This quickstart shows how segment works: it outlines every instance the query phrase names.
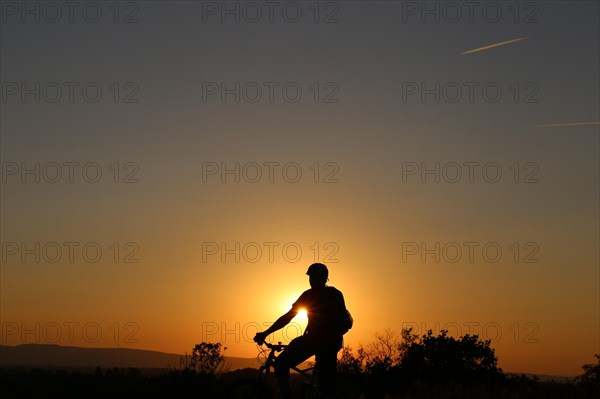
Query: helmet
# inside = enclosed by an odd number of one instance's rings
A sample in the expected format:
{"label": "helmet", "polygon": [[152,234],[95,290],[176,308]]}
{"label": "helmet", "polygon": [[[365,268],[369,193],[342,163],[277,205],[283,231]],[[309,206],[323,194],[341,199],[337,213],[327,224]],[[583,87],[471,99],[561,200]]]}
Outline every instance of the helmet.
{"label": "helmet", "polygon": [[328,277],[328,271],[327,266],[321,263],[314,263],[309,266],[309,267],[306,273],[308,275],[313,275]]}

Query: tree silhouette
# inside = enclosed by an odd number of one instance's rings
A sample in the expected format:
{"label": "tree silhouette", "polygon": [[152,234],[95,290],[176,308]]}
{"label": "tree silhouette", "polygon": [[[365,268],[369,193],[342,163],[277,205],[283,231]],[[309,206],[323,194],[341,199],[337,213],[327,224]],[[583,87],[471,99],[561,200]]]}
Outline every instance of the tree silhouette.
{"label": "tree silhouette", "polygon": [[[435,337],[430,329],[426,334],[419,338],[411,337],[411,341],[402,348],[402,358],[400,362],[400,367],[403,372],[417,379],[436,381],[451,381],[482,380],[500,375],[502,370],[497,367],[497,358],[489,340],[481,341],[477,335],[464,335],[457,339],[447,336],[448,330],[443,330]],[[409,331],[406,335],[410,335]]]}
{"label": "tree silhouette", "polygon": [[358,357],[355,357],[352,352],[352,348],[350,346],[346,346],[342,348],[340,358],[337,364],[338,371],[342,373],[353,374],[360,374],[362,371],[362,360],[360,356],[360,351]]}
{"label": "tree silhouette", "polygon": [[401,357],[401,342],[394,332],[387,328],[383,333],[379,333],[375,334],[375,341],[368,344],[366,348],[365,363],[366,370],[373,373],[386,372],[399,365]]}
{"label": "tree silhouette", "polygon": [[595,356],[597,360],[597,364],[586,364],[582,366],[584,373],[578,377],[578,381],[584,388],[590,392],[600,395],[600,355],[596,354]]}
{"label": "tree silhouette", "polygon": [[222,369],[225,363],[223,352],[227,348],[223,347],[221,343],[210,343],[202,342],[194,347],[187,366],[187,369],[200,375],[209,376],[213,376]]}

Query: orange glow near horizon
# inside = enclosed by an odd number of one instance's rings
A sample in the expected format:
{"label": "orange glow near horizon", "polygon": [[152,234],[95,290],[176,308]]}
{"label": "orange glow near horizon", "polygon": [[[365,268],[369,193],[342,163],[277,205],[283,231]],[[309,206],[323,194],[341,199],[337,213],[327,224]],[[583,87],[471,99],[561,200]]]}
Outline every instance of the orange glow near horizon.
{"label": "orange glow near horizon", "polygon": [[[143,269],[135,265],[125,268],[107,267],[131,282],[125,285],[110,283],[110,276],[97,269],[71,269],[74,279],[91,274],[101,285],[72,286],[81,299],[78,305],[59,304],[60,296],[48,301],[59,276],[46,269],[43,284],[28,285],[22,276],[9,268],[3,271],[3,321],[23,320],[27,327],[16,326],[14,335],[3,334],[4,344],[21,344],[22,331],[29,342],[47,343],[53,332],[52,323],[79,322],[74,328],[74,342],[67,342],[68,330],[64,325],[58,344],[97,347],[128,347],[178,353],[189,352],[194,345],[202,341],[225,343],[227,356],[254,357],[257,352],[252,340],[256,331],[265,329],[280,316],[289,310],[294,302],[309,286],[306,268],[312,260],[309,248],[316,241],[326,242],[328,236],[335,234],[326,230],[315,240],[296,240],[307,254],[305,263],[265,262],[259,264],[227,262],[220,265],[220,258],[214,256],[213,265],[181,264],[157,280],[152,277],[163,262],[161,252],[150,255],[155,260]],[[549,261],[543,264],[543,270],[555,270],[552,274],[540,274],[542,265],[530,264],[525,271],[510,264],[472,264],[446,266],[434,263],[421,263],[417,257],[406,263],[394,255],[391,260],[383,255],[385,247],[394,247],[394,240],[403,240],[402,236],[389,236],[387,240],[362,239],[359,243],[345,233],[337,244],[345,250],[337,255],[339,262],[330,263],[330,285],[340,288],[356,323],[345,337],[345,344],[355,348],[374,339],[374,334],[389,328],[399,335],[401,327],[413,327],[418,334],[446,328],[452,336],[474,333],[491,340],[503,370],[546,374],[574,375],[579,373],[581,364],[591,361],[595,331],[592,325],[581,329],[569,352],[555,351],[550,358],[543,348],[557,348],[569,328],[552,326],[557,313],[575,322],[592,318],[586,308],[574,309],[566,301],[555,301],[550,308],[546,306],[545,286],[559,284],[566,271],[557,267],[561,258],[559,251],[546,250]],[[286,342],[303,333],[307,321],[305,312],[299,312],[288,327],[268,337],[273,342]],[[28,287],[30,301],[7,307],[19,293],[12,287]],[[91,324],[83,331],[85,323],[96,323],[102,330],[102,338],[96,342],[86,339],[93,335],[95,327]],[[590,290],[583,289],[570,297],[571,302],[585,301]],[[536,318],[519,305],[525,297],[536,312]],[[111,296],[96,287],[112,284]],[[71,306],[69,319],[62,316],[62,309]],[[493,290],[497,286],[512,287],[510,292]],[[257,242],[267,241],[272,236],[267,232]],[[34,320],[43,320],[36,334]],[[536,287],[526,283],[532,278],[539,282]],[[517,274],[525,279],[521,282],[513,278]],[[588,281],[576,283],[582,286],[593,284]],[[21,314],[33,315],[24,321]],[[504,277],[495,273],[501,267]],[[194,254],[178,253],[184,258]],[[206,270],[213,270],[208,279]],[[57,266],[55,270],[69,267]]]}
{"label": "orange glow near horizon", "polygon": [[[224,263],[216,255],[203,264],[193,242],[209,241],[194,229],[200,223],[183,210],[174,219],[190,226],[190,234],[182,231],[156,246],[144,240],[147,260],[143,265],[107,265],[103,268],[87,268],[64,265],[37,269],[42,280],[33,281],[17,269],[3,267],[3,322],[26,322],[25,328],[12,324],[4,331],[3,344],[22,344],[22,333],[28,342],[51,343],[54,322],[62,326],[62,337],[57,344],[96,347],[128,347],[178,353],[188,352],[200,341],[225,343],[227,356],[254,357],[257,351],[252,339],[256,331],[265,329],[288,309],[309,285],[306,268],[314,259],[313,242],[319,242],[321,260],[326,255],[325,244],[337,236],[338,252],[329,264],[331,285],[341,290],[356,323],[344,338],[345,344],[355,348],[372,340],[375,333],[390,329],[399,334],[402,327],[414,327],[417,333],[446,328],[452,336],[474,333],[492,340],[502,369],[545,374],[574,375],[579,373],[581,365],[592,360],[596,332],[590,310],[584,307],[574,308],[573,303],[588,303],[594,279],[570,275],[570,279],[581,288],[566,300],[553,300],[546,295],[547,286],[561,287],[569,270],[560,267],[566,260],[557,247],[545,246],[544,262],[520,267],[510,263],[440,264],[414,256],[405,263],[397,250],[401,241],[439,241],[444,232],[428,233],[414,221],[419,212],[402,216],[402,223],[410,234],[390,230],[376,238],[353,233],[351,226],[337,230],[348,221],[332,219],[315,235],[301,228],[303,215],[288,217],[299,233],[295,236],[291,230],[277,233],[271,225],[255,229],[262,234],[254,239],[244,238],[243,231],[231,241],[263,243],[282,236],[281,243],[294,242],[304,251],[302,261],[288,262],[278,253],[274,263],[267,258],[260,263],[236,262],[232,254]],[[304,312],[299,312],[287,328],[273,334],[268,340],[286,342],[303,333],[307,320]],[[354,223],[367,230],[381,216],[376,209],[369,215],[357,215]],[[576,325],[580,326],[577,340],[572,343],[568,352],[558,350],[565,335]],[[79,299],[75,304],[68,297],[55,292],[53,288],[66,282]],[[260,226],[261,206],[255,203],[256,219],[246,221],[249,225]],[[552,242],[555,231],[549,229],[538,238],[543,242]],[[68,342],[68,328],[63,324],[75,321],[73,342]],[[95,325],[85,323],[94,323],[102,329],[100,340],[92,341]],[[584,250],[587,242],[572,243],[574,250]],[[558,314],[570,324],[556,323]],[[388,213],[391,225],[400,220]],[[164,274],[164,264],[171,264],[170,271]],[[468,233],[456,240],[468,241]],[[189,251],[173,251],[182,245]],[[26,293],[29,301],[17,301]],[[56,271],[68,271],[67,278]],[[35,320],[42,321],[36,332]],[[119,273],[119,281],[114,280],[113,273]],[[430,217],[425,211],[420,220]],[[88,284],[74,284],[87,279]]]}

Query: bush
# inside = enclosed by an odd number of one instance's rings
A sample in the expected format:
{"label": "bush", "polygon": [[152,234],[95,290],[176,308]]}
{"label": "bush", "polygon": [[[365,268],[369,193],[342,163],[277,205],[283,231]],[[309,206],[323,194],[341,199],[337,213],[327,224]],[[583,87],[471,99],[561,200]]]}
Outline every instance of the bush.
{"label": "bush", "polygon": [[481,381],[500,376],[502,371],[497,366],[497,358],[489,340],[481,341],[477,335],[464,335],[457,339],[447,336],[448,330],[443,330],[435,337],[430,329],[426,334],[419,339],[414,339],[403,349],[400,364],[400,368],[403,374],[417,380],[444,382],[450,381],[461,382],[477,380]]}
{"label": "bush", "polygon": [[186,355],[180,359],[180,369],[185,372],[189,372],[203,376],[214,376],[218,372],[225,371],[224,369],[225,363],[224,352],[227,348],[223,347],[221,343],[209,343],[203,342],[194,346],[191,356]]}

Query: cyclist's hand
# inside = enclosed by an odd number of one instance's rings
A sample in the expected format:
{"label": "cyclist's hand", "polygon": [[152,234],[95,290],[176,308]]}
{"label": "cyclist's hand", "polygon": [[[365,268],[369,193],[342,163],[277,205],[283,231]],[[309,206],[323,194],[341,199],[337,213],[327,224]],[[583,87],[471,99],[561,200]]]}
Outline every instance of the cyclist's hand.
{"label": "cyclist's hand", "polygon": [[257,332],[257,333],[254,338],[254,341],[259,344],[265,343],[264,342],[268,334],[266,334],[263,332]]}

